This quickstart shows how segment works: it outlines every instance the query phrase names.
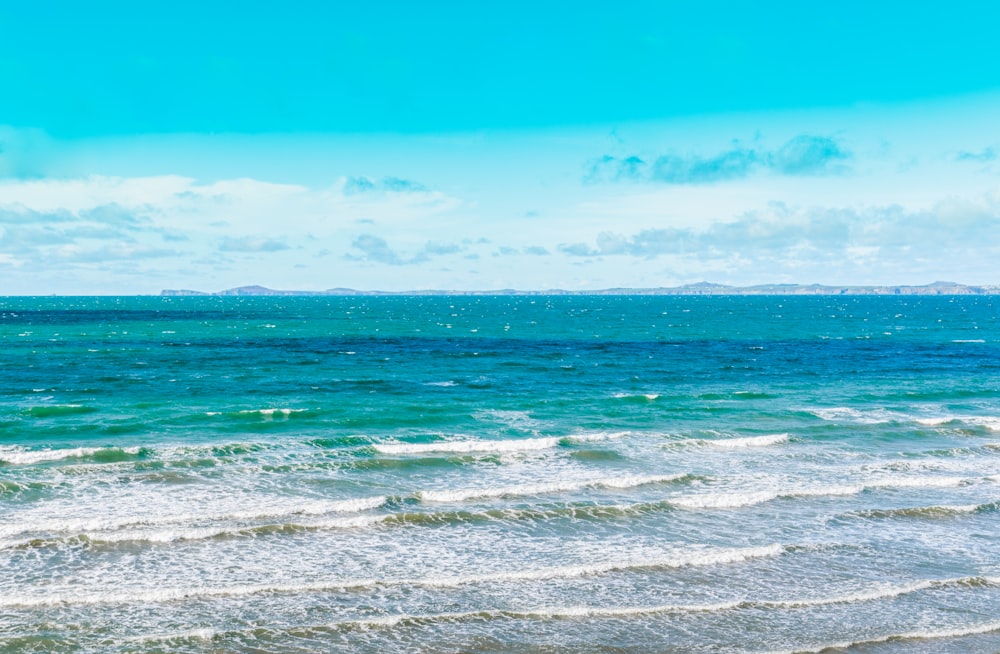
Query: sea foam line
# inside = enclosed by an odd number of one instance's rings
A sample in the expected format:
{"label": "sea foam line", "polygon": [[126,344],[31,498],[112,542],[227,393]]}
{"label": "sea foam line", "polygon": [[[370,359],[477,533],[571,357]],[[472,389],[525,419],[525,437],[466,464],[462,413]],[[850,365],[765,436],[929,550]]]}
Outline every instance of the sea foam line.
{"label": "sea foam line", "polygon": [[842,515],[848,517],[875,518],[923,518],[944,517],[996,510],[1000,507],[1000,500],[978,504],[960,505],[933,505],[887,509],[870,509],[848,512]]}
{"label": "sea foam line", "polygon": [[836,643],[831,643],[775,652],[768,654],[808,654],[837,649],[846,649],[871,645],[875,645],[891,641],[916,640],[928,640],[954,638],[984,634],[1000,631],[1000,620],[987,623],[949,629],[916,631],[885,635],[872,638],[853,641],[843,641]]}
{"label": "sea foam line", "polygon": [[378,453],[393,455],[434,453],[438,452],[449,453],[494,452],[498,453],[541,450],[557,447],[561,439],[557,437],[547,437],[545,438],[532,438],[516,440],[499,440],[495,441],[477,440],[466,440],[444,441],[429,443],[388,443],[376,444],[372,446]]}
{"label": "sea foam line", "polygon": [[602,441],[624,437],[631,432],[603,432],[592,434],[577,434],[560,437],[545,437],[503,440],[477,440],[473,439],[457,440],[446,440],[427,443],[382,443],[371,445],[375,450],[382,454],[394,455],[436,453],[500,453],[543,450],[550,449],[566,444]]}
{"label": "sea foam line", "polygon": [[952,415],[954,416],[941,416],[915,419],[915,422],[927,426],[940,426],[956,422],[964,423],[975,426],[983,427],[992,431],[1000,431],[1000,418],[989,416]]}
{"label": "sea foam line", "polygon": [[28,534],[43,533],[69,533],[93,536],[97,540],[107,540],[107,536],[96,536],[101,532],[109,532],[130,527],[152,527],[203,522],[242,521],[264,520],[299,515],[322,515],[330,513],[349,513],[365,511],[384,505],[389,499],[384,496],[335,501],[313,501],[287,507],[208,514],[188,513],[140,518],[133,516],[124,516],[116,518],[90,518],[51,520],[0,525],[0,539]]}
{"label": "sea foam line", "polygon": [[863,411],[849,407],[822,407],[824,408],[803,409],[823,420],[831,422],[841,422],[845,421],[855,424],[869,425],[889,423],[891,422],[911,420],[912,416],[906,414],[884,409],[875,409],[868,411]]}
{"label": "sea foam line", "polygon": [[115,531],[108,533],[84,533],[77,536],[92,542],[105,543],[140,542],[155,543],[167,543],[180,541],[201,540],[226,536],[251,535],[267,532],[294,531],[311,529],[316,530],[348,529],[365,527],[385,521],[392,516],[386,515],[364,515],[344,518],[334,518],[302,524],[271,524],[228,527],[194,527],[163,530],[145,531],[136,529],[130,530]]}
{"label": "sea foam line", "polygon": [[894,598],[932,588],[963,583],[964,579],[949,580],[928,580],[897,587],[880,587],[865,592],[848,595],[820,598],[781,600],[736,600],[707,604],[666,604],[647,606],[621,607],[597,607],[587,606],[543,607],[527,610],[485,610],[424,615],[400,615],[337,623],[345,626],[349,625],[394,626],[407,623],[449,622],[485,618],[528,619],[567,619],[597,617],[626,617],[664,613],[708,613],[753,608],[803,608],[841,604],[854,604]]}
{"label": "sea foam line", "polygon": [[12,465],[28,465],[45,462],[67,459],[88,457],[103,452],[120,452],[133,455],[139,454],[142,448],[137,446],[124,448],[114,447],[83,447],[59,449],[27,450],[21,448],[0,450],[0,462]]}
{"label": "sea foam line", "polygon": [[239,414],[248,415],[259,415],[268,418],[273,418],[276,414],[287,418],[294,413],[306,412],[308,409],[300,408],[265,408],[261,409],[251,409],[239,411]]}
{"label": "sea foam line", "polygon": [[956,487],[971,483],[972,479],[956,477],[929,477],[925,478],[910,478],[869,481],[862,484],[834,486],[824,486],[812,488],[699,494],[685,497],[669,498],[669,502],[678,507],[691,509],[706,508],[736,508],[756,505],[779,499],[785,499],[813,497],[830,497],[855,495],[868,490],[882,489],[935,488]]}
{"label": "sea foam line", "polygon": [[731,564],[757,558],[767,558],[777,556],[789,550],[790,546],[773,544],[768,546],[739,548],[718,548],[698,551],[676,552],[662,557],[619,561],[613,561],[481,574],[392,579],[364,579],[284,584],[246,585],[218,588],[184,588],[87,593],[75,589],[35,596],[9,596],[0,598],[0,607],[34,607],[64,605],[83,605],[146,602],[150,603],[225,597],[239,597],[268,593],[295,593],[368,589],[383,586],[415,586],[435,588],[449,588],[473,584],[540,581],[580,577],[632,570],[660,568],[674,568]]}
{"label": "sea foam line", "polygon": [[790,435],[787,433],[780,433],[767,435],[748,437],[717,439],[691,439],[679,441],[673,444],[680,445],[690,445],[707,446],[720,449],[740,449],[758,447],[763,447],[780,444],[788,442]]}
{"label": "sea foam line", "polygon": [[[882,587],[858,594],[810,599],[788,600],[737,600],[706,604],[666,604],[647,606],[603,607],[584,606],[542,607],[525,610],[491,609],[418,615],[402,614],[348,620],[321,625],[291,627],[296,631],[315,629],[337,630],[359,628],[377,628],[477,620],[535,620],[627,617],[668,613],[709,613],[756,608],[803,608],[841,604],[854,604],[889,599],[931,588],[966,583],[966,579],[923,581],[900,587]],[[939,632],[916,632],[845,644],[826,645],[816,649],[795,651],[811,652],[854,645],[872,644],[898,638],[951,637],[991,632],[1000,629],[1000,622]],[[199,631],[182,634],[137,637],[137,640],[170,640],[180,638],[206,638],[206,633]],[[208,636],[224,636],[224,633],[212,632]],[[268,630],[274,633],[281,633],[285,630]],[[234,635],[239,632],[226,632]]]}
{"label": "sea foam line", "polygon": [[575,491],[590,488],[627,489],[652,484],[670,483],[690,479],[687,473],[661,476],[645,475],[627,475],[618,477],[587,480],[570,480],[547,483],[514,485],[505,487],[499,487],[437,491],[419,491],[415,496],[422,501],[431,502],[459,502],[467,500],[506,497],[521,497],[552,493]]}
{"label": "sea foam line", "polygon": [[41,546],[85,540],[91,544],[129,542],[164,543],[225,537],[253,537],[258,535],[361,528],[381,524],[399,526],[490,521],[544,520],[562,517],[577,518],[605,518],[611,516],[634,515],[674,508],[668,501],[659,501],[631,504],[575,504],[545,509],[517,508],[498,508],[481,511],[454,510],[444,511],[415,511],[285,523],[265,523],[253,525],[239,525],[173,528],[157,530],[125,529],[120,531],[75,533],[59,537],[36,537],[5,542],[0,540],[0,549]]}

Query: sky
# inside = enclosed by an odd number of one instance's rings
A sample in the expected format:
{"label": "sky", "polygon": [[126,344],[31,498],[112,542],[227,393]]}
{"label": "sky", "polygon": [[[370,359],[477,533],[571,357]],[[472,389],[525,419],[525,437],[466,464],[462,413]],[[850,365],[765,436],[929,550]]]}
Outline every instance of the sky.
{"label": "sky", "polygon": [[1000,4],[990,2],[581,2],[194,2],[0,1],[0,295],[154,294],[167,287],[213,291],[255,283],[278,289],[591,289],[712,283],[924,284],[939,280],[1000,285],[1000,58],[995,45]]}

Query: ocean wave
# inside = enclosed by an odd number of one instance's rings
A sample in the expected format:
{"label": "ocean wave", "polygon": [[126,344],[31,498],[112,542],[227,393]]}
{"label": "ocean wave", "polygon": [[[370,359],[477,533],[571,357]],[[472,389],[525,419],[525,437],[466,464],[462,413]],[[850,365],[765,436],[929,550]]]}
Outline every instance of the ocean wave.
{"label": "ocean wave", "polygon": [[994,512],[1000,510],[1000,501],[995,501],[980,504],[958,505],[934,505],[888,509],[871,509],[848,512],[845,516],[879,519],[886,518],[937,518],[976,513]]}
{"label": "ocean wave", "polygon": [[237,597],[269,593],[294,594],[308,592],[338,591],[371,588],[382,586],[412,586],[438,588],[447,588],[478,584],[540,581],[582,577],[632,570],[726,565],[754,559],[779,556],[787,550],[788,546],[773,544],[768,546],[737,548],[706,548],[693,551],[680,551],[653,558],[603,562],[480,574],[391,579],[362,579],[321,581],[301,583],[246,585],[215,588],[170,588],[119,590],[91,593],[50,591],[38,596],[9,596],[0,598],[0,607],[29,607],[131,603],[152,603],[223,597]]}
{"label": "ocean wave", "polygon": [[670,502],[677,507],[691,509],[714,508],[739,508],[764,503],[778,498],[781,494],[771,491],[759,491],[742,493],[737,492],[729,493],[719,493],[695,495],[687,497],[671,498]]}
{"label": "ocean wave", "polygon": [[309,531],[321,531],[365,528],[386,521],[391,515],[362,515],[302,523],[273,523],[258,525],[229,526],[185,527],[165,529],[127,529],[109,532],[95,532],[81,533],[68,538],[58,539],[34,539],[26,544],[33,546],[43,546],[51,544],[69,542],[84,542],[92,544],[143,543],[159,544],[183,541],[191,541],[230,537],[254,537],[280,533],[288,534]]}
{"label": "ocean wave", "polygon": [[707,493],[683,497],[669,498],[669,502],[677,507],[690,509],[707,508],[738,508],[756,505],[779,499],[794,499],[794,498],[847,496],[859,494],[865,491],[881,489],[936,488],[957,487],[973,483],[973,479],[958,477],[918,477],[867,481],[865,483],[785,489],[734,491],[719,493]]}
{"label": "ocean wave", "polygon": [[904,419],[908,416],[902,414],[882,409],[877,409],[869,411],[862,411],[849,407],[825,407],[806,410],[817,417],[830,422],[847,422],[870,425],[887,423]]}
{"label": "ocean wave", "polygon": [[136,542],[163,543],[220,538],[248,538],[277,534],[291,534],[305,532],[362,528],[377,525],[415,526],[487,522],[542,521],[563,518],[593,520],[633,516],[659,511],[670,510],[674,508],[667,500],[642,503],[620,505],[580,504],[550,508],[499,508],[476,511],[462,509],[442,511],[414,511],[318,520],[301,520],[294,522],[274,522],[254,525],[242,524],[187,527],[170,527],[165,529],[131,528],[107,531],[68,532],[61,536],[31,537],[19,540],[0,541],[0,549],[48,547],[63,544],[86,543],[90,545]]}
{"label": "ocean wave", "polygon": [[748,437],[709,439],[690,439],[678,441],[672,444],[679,445],[689,445],[706,446],[721,449],[739,449],[759,447],[765,447],[785,443],[789,441],[790,435],[785,433]]}
{"label": "ocean wave", "polygon": [[961,420],[959,418],[952,416],[938,416],[936,417],[915,418],[914,421],[919,424],[927,426],[940,426]]}
{"label": "ocean wave", "polygon": [[492,409],[486,409],[474,412],[473,416],[476,420],[494,422],[499,423],[514,428],[527,429],[538,425],[538,421],[531,417],[529,411]]}
{"label": "ocean wave", "polygon": [[110,462],[120,460],[124,457],[132,457],[140,454],[145,450],[140,447],[83,447],[56,449],[31,450],[17,447],[9,449],[0,449],[0,463],[5,463],[9,465],[27,465],[69,459],[94,458]]}
{"label": "ocean wave", "polygon": [[621,399],[645,401],[651,402],[656,400],[661,396],[657,393],[642,393],[638,394],[624,393],[615,393],[612,397],[616,399]]}
{"label": "ocean wave", "polygon": [[893,641],[924,640],[931,640],[962,637],[992,633],[1000,630],[1000,620],[976,625],[959,626],[950,628],[935,630],[921,630],[889,634],[878,637],[808,646],[774,653],[772,654],[802,654],[824,652],[828,650],[835,650],[857,648]]}
{"label": "ocean wave", "polygon": [[392,455],[435,453],[469,453],[476,452],[499,453],[543,450],[557,447],[560,443],[561,439],[557,437],[545,437],[514,440],[462,440],[440,441],[428,443],[380,443],[372,446],[378,453]]}
{"label": "ocean wave", "polygon": [[266,418],[273,418],[279,416],[287,418],[294,414],[307,412],[309,409],[299,408],[263,408],[261,409],[254,409],[242,410],[238,412],[241,415],[247,415],[260,416]]}
{"label": "ocean wave", "polygon": [[96,412],[98,409],[94,407],[78,404],[66,404],[64,405],[46,405],[36,406],[28,408],[26,412],[32,417],[41,418],[58,417],[87,414]]}
{"label": "ocean wave", "polygon": [[1000,418],[991,416],[950,415],[951,416],[937,416],[920,418],[916,418],[914,422],[927,426],[941,426],[953,423],[962,423],[978,427],[982,427],[992,431],[1000,431]]}
{"label": "ocean wave", "polygon": [[[594,618],[619,618],[670,613],[712,613],[748,609],[792,609],[847,604],[859,604],[894,598],[933,588],[958,585],[976,586],[993,585],[997,581],[980,578],[925,580],[901,586],[882,586],[850,595],[782,600],[763,600],[743,599],[701,604],[666,604],[643,606],[563,606],[526,609],[490,609],[417,615],[407,614],[376,616],[322,625],[322,629],[339,629],[385,627],[480,620],[540,620]],[[103,604],[126,603],[132,601],[153,603],[224,597],[240,597],[268,593],[299,594],[303,593],[360,589],[389,584],[375,580],[358,580],[354,582],[318,582],[295,584],[246,586],[212,589],[169,589],[131,593],[112,593],[85,595],[72,602],[67,595],[47,598],[26,596],[0,600],[0,606],[27,607],[67,604]],[[824,649],[872,644],[892,639],[920,639],[981,634],[1000,629],[1000,622],[950,630],[914,632],[875,639],[829,645],[794,652],[812,652]],[[203,629],[191,632],[153,637],[157,640],[207,637]],[[309,629],[301,626],[295,630]],[[148,636],[137,639],[149,640]]]}
{"label": "ocean wave", "polygon": [[568,444],[591,443],[612,440],[616,440],[627,437],[633,434],[633,431],[624,430],[622,431],[599,431],[587,433],[580,433],[568,435],[563,437],[562,441]]}
{"label": "ocean wave", "polygon": [[[385,504],[388,499],[385,495],[365,498],[333,501],[310,501],[283,507],[260,508],[255,510],[208,513],[186,513],[138,518],[133,515],[108,518],[86,518],[52,519],[33,522],[21,521],[11,524],[0,525],[0,537],[5,539],[32,534],[69,534],[95,540],[133,540],[136,527],[145,529],[173,525],[186,525],[216,522],[246,522],[278,519],[299,515],[324,515],[332,513],[356,513],[376,508]],[[214,529],[219,534],[225,533],[226,529],[231,531],[250,528],[245,525],[241,527],[184,527],[189,530]],[[133,536],[118,539],[112,533],[131,527]],[[164,537],[160,540],[177,540],[178,538]],[[144,536],[141,540],[150,540]]]}
{"label": "ocean wave", "polygon": [[543,437],[499,440],[466,439],[444,440],[425,443],[411,443],[399,442],[379,443],[371,446],[380,454],[396,455],[436,453],[505,453],[535,451],[550,449],[565,445],[603,441],[624,437],[630,433],[625,430],[620,432],[601,432],[574,434],[558,437]]}
{"label": "ocean wave", "polygon": [[647,475],[625,475],[617,477],[588,480],[566,480],[548,483],[514,485],[505,487],[489,487],[485,488],[433,491],[419,491],[416,495],[421,501],[432,502],[458,502],[474,499],[481,499],[505,497],[525,497],[552,493],[576,491],[591,488],[626,489],[652,484],[673,483],[689,479],[691,475],[683,474],[661,476]]}

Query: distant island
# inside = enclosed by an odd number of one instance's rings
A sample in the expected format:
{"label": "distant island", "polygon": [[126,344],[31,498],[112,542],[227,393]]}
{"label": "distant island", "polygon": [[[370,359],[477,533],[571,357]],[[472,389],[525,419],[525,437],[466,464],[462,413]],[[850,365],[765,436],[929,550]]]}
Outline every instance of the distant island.
{"label": "distant island", "polygon": [[278,290],[256,285],[238,287],[216,292],[206,292],[182,289],[166,289],[161,291],[160,296],[406,296],[410,295],[429,296],[490,296],[494,295],[515,296],[541,296],[560,295],[569,296],[592,295],[648,295],[683,296],[701,295],[716,296],[761,296],[770,295],[793,296],[818,295],[914,295],[923,296],[946,295],[1000,295],[1000,285],[983,285],[979,286],[940,281],[925,285],[859,286],[829,286],[817,284],[769,284],[741,287],[702,282],[675,287],[633,288],[614,288],[581,291],[560,289],[530,290],[503,289],[482,291],[425,289],[401,291],[359,290],[347,288],[336,288],[315,291],[301,290]]}

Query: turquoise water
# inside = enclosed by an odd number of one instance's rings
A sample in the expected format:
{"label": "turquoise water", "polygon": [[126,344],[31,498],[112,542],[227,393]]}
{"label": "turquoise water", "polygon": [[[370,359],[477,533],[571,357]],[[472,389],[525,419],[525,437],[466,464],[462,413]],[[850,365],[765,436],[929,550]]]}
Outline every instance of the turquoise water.
{"label": "turquoise water", "polygon": [[960,652],[1000,650],[1000,298],[982,297],[532,297],[158,298],[0,298],[0,652],[300,652],[323,651],[653,652],[786,651]]}

